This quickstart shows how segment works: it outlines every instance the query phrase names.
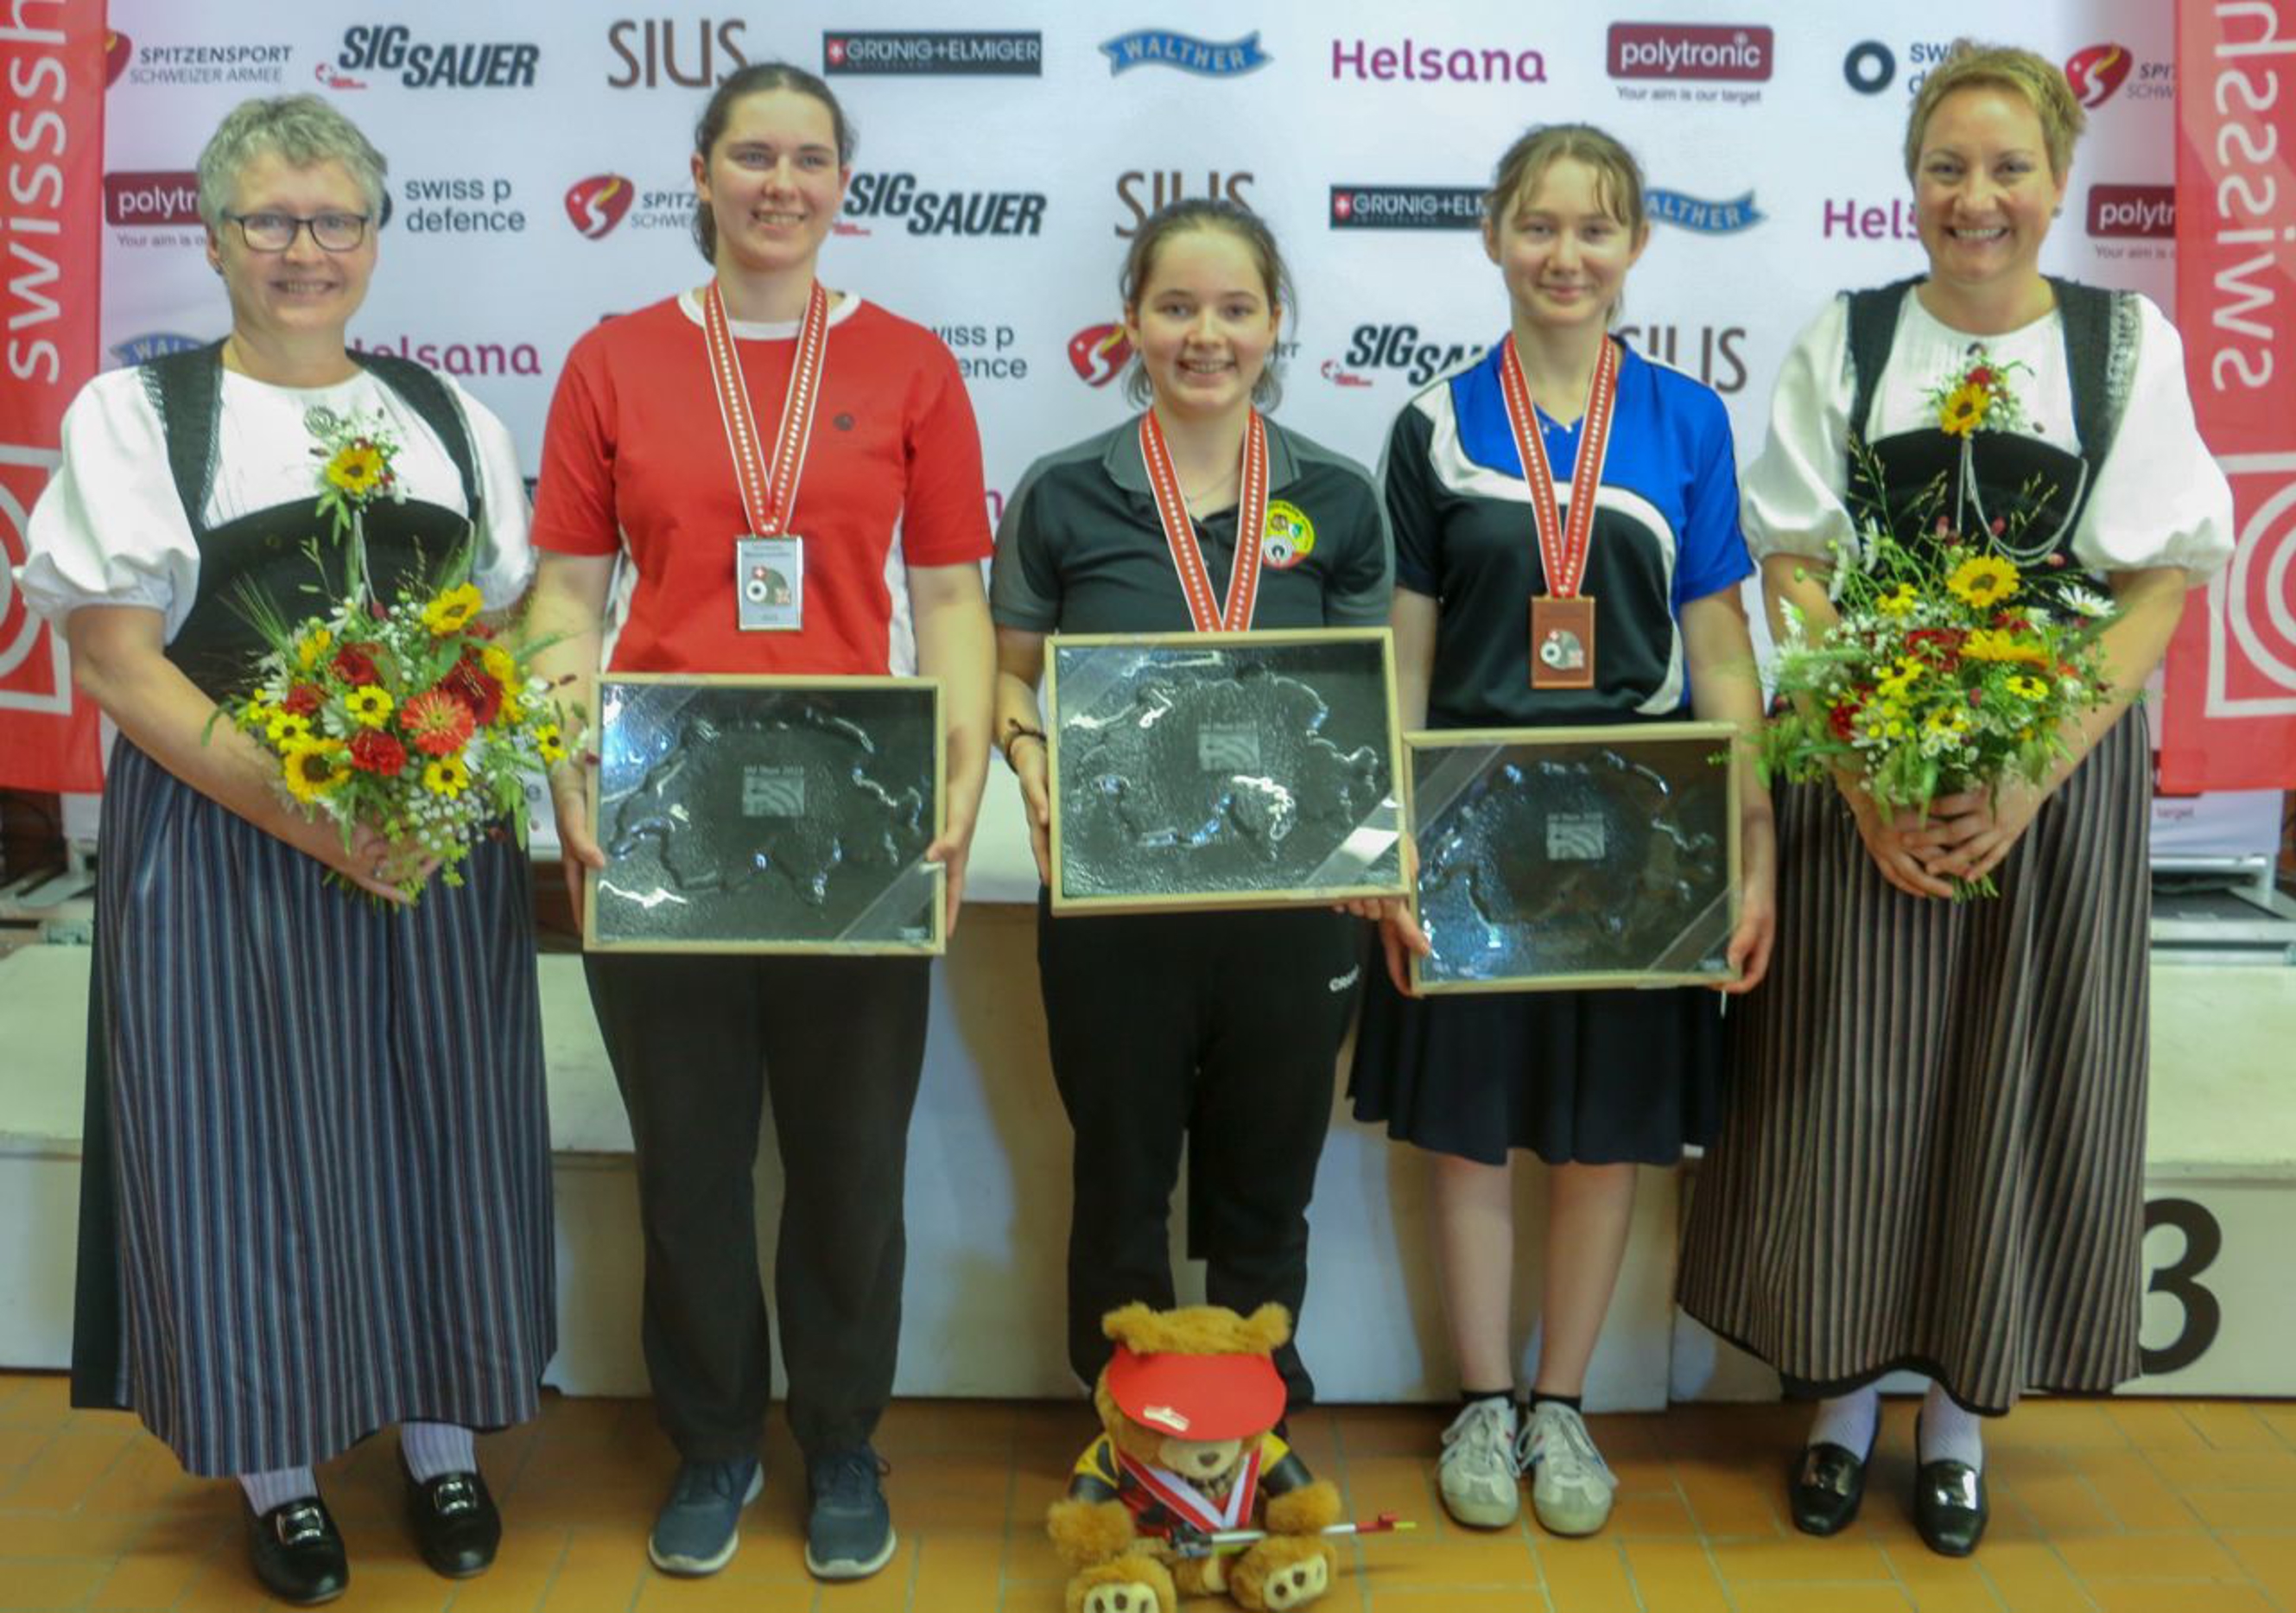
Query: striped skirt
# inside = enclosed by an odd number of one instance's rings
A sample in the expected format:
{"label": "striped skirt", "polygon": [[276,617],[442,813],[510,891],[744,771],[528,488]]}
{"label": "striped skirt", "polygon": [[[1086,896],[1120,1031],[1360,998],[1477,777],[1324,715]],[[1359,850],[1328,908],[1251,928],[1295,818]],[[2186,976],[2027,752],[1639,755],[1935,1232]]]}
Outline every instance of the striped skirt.
{"label": "striped skirt", "polygon": [[2000,897],[1959,903],[1906,896],[1882,881],[1833,786],[1781,790],[1778,947],[1767,982],[1734,1014],[1735,1066],[1722,1131],[1699,1171],[1682,1251],[1680,1301],[1692,1316],[1771,1363],[1804,1393],[1838,1394],[1900,1367],[1926,1373],[1972,1410],[2004,1411],[2029,1387],[2102,1391],[2137,1373],[2148,1004],[2148,748],[2141,712],[2117,723],[2038,817],[1995,876]]}
{"label": "striped skirt", "polygon": [[101,834],[75,1380],[80,1403],[131,1406],[192,1473],[212,1476],[309,1464],[406,1419],[495,1428],[530,1417],[554,1342],[554,1259],[547,1125],[528,871],[515,845],[489,842],[472,854],[462,889],[432,888],[412,911],[392,911],[324,882],[324,868],[185,786],[122,737],[113,751]]}

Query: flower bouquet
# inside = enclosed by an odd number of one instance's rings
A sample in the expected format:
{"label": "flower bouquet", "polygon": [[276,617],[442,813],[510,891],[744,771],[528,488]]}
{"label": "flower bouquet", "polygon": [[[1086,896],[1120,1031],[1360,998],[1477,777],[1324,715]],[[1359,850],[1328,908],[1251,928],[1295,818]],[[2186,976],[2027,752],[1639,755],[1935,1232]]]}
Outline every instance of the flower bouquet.
{"label": "flower bouquet", "polygon": [[[2112,695],[2099,635],[2120,613],[2111,597],[2064,577],[2062,555],[2026,558],[2003,524],[1972,539],[1938,516],[1922,543],[1900,542],[1885,519],[1863,523],[1852,553],[1837,553],[1832,588],[1840,621],[1813,638],[1802,613],[1787,605],[1773,679],[1783,705],[1761,736],[1760,769],[1807,783],[1846,764],[1859,772],[1862,786],[1883,810],[1923,812],[1939,795],[1995,788],[2013,777],[2038,785],[2068,751],[2060,731],[2068,719],[2105,704]],[[1997,893],[1991,879],[1956,883],[1956,898]]]}
{"label": "flower bouquet", "polygon": [[252,688],[218,712],[253,737],[277,759],[280,787],[312,819],[323,814],[338,823],[347,847],[363,827],[406,849],[405,865],[379,867],[375,876],[417,898],[432,867],[450,887],[463,883],[456,868],[476,840],[507,818],[523,844],[529,824],[523,776],[559,762],[567,751],[555,704],[529,665],[540,643],[515,641],[482,619],[467,545],[435,575],[413,578],[390,602],[374,597],[366,574],[362,514],[374,498],[399,496],[390,462],[397,449],[380,428],[330,417],[311,423],[321,446],[319,513],[334,517],[344,577],[336,588],[316,537],[307,546],[329,604],[321,612],[292,621],[257,589],[243,588],[234,603],[270,646],[257,659]]}

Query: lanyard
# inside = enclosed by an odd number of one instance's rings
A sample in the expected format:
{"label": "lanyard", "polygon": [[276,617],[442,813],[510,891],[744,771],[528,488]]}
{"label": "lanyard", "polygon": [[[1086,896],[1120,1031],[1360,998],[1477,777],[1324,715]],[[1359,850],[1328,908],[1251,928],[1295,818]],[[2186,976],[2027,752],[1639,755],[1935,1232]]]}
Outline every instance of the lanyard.
{"label": "lanyard", "polygon": [[754,536],[773,537],[784,532],[794,502],[819,391],[825,354],[828,297],[817,280],[810,288],[769,471],[762,458],[737,347],[733,339],[718,283],[713,280],[703,296],[704,328],[713,379],[746,515]]}
{"label": "lanyard", "polygon": [[1256,408],[1248,415],[1242,452],[1235,547],[1224,613],[1216,606],[1210,578],[1168,450],[1152,409],[1143,414],[1139,430],[1141,449],[1168,544],[1196,631],[1243,631],[1250,626],[1259,587],[1268,498],[1268,457],[1265,424]]}

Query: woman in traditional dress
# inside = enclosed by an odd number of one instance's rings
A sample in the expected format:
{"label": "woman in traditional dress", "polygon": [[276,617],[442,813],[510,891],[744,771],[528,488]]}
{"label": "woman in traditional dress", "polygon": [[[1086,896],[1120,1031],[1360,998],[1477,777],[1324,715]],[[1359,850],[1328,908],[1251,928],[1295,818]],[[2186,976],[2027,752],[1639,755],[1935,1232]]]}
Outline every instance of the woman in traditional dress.
{"label": "woman in traditional dress", "polygon": [[[1386,503],[1398,545],[1394,625],[1404,724],[1440,729],[1725,720],[1751,733],[1761,700],[1739,586],[1753,571],[1737,525],[1734,452],[1722,401],[1702,383],[1640,356],[1611,333],[1628,275],[1650,237],[1638,165],[1612,136],[1586,125],[1533,128],[1503,155],[1486,202],[1482,239],[1511,302],[1509,332],[1483,357],[1425,387],[1396,420],[1385,460]],[[1400,910],[1382,922],[1388,972],[1370,982],[1353,1072],[1355,1113],[1430,1153],[1438,1255],[1464,1403],[1443,1438],[1438,1490],[1455,1519],[1496,1528],[1518,1517],[1520,1472],[1531,1471],[1534,1513],[1550,1532],[1588,1535],[1607,1520],[1616,1486],[1579,1414],[1584,1381],[1625,1254],[1639,1165],[1669,1165],[1710,1134],[1718,1111],[1722,999],[1707,987],[1410,998],[1403,953],[1427,944]],[[1526,1411],[1514,1404],[1513,1158],[1527,1150],[1549,1165],[1539,1353]],[[1760,981],[1770,943],[1772,846],[1768,795],[1741,757],[1741,918],[1726,946],[1737,992]]]}
{"label": "woman in traditional dress", "polygon": [[[979,564],[991,550],[978,430],[955,358],[933,333],[859,296],[822,286],[816,264],[851,176],[852,133],[827,86],[786,63],[756,63],[728,76],[704,107],[692,155],[698,246],[714,270],[705,284],[597,326],[572,350],[550,410],[537,515],[536,630],[567,635],[542,658],[591,712],[605,613],[618,567],[630,585],[611,650],[615,672],[922,675],[941,679],[947,730],[946,829],[924,855],[945,865],[951,929],[988,753],[991,634]],[[807,1566],[821,1578],[856,1578],[882,1568],[897,1544],[871,1438],[894,1383],[904,1263],[905,1156],[926,1036],[930,960],[922,957],[595,954],[586,960],[592,1000],[634,1131],[645,1250],[644,1349],[659,1416],[682,1461],[648,1542],[652,1561],[674,1575],[714,1573],[737,1549],[739,1512],[763,1484],[758,1453],[772,1383],[767,1312],[758,1267],[751,1174],[767,1095],[784,1175],[776,1280],[791,1422],[808,1467]],[[553,785],[572,888],[606,862],[586,820],[580,770],[567,767]]]}
{"label": "woman in traditional dress", "polygon": [[[2146,1057],[2149,761],[2145,720],[2132,701],[2164,654],[2188,591],[2222,564],[2231,547],[2229,490],[2195,430],[2177,334],[2150,300],[2044,277],[2038,258],[2065,194],[2083,115],[2059,68],[2030,52],[1962,43],[1931,71],[1912,105],[1903,151],[1929,270],[1921,278],[1836,299],[1800,333],[1780,373],[1766,449],[1747,475],[1742,509],[1776,625],[1791,605],[1816,634],[1835,621],[1827,580],[1857,523],[1882,512],[1915,543],[1939,515],[1962,531],[1997,529],[2027,565],[2100,576],[2123,613],[2103,635],[2114,698],[2063,727],[2064,757],[2044,782],[1943,797],[1923,820],[1879,810],[1855,773],[1782,792],[1781,949],[1769,986],[1750,1004],[1725,1128],[1702,1170],[1683,1251],[1681,1299],[1691,1314],[1777,1367],[1792,1389],[1822,1399],[1788,1493],[1798,1527],[1831,1535],[1856,1516],[1879,1420],[1874,1380],[1905,1368],[1931,1379],[1918,1420],[1915,1521],[1934,1551],[1972,1551],[1988,1517],[1980,1417],[2005,1414],[2028,1387],[2103,1391],[2137,1372]],[[1980,369],[2005,390],[1973,430],[1935,401]],[[1998,898],[1952,901],[1953,883],[1991,875]]]}
{"label": "woman in traditional dress", "polygon": [[347,118],[313,95],[245,102],[225,119],[198,163],[208,259],[229,295],[233,327],[224,342],[96,377],[67,412],[60,470],[32,515],[24,591],[69,637],[77,680],[119,727],[102,802],[74,1378],[76,1403],[131,1406],[193,1474],[240,1477],[254,1572],[274,1594],[308,1604],[341,1593],[348,1567],[311,1467],[386,1425],[398,1425],[409,1512],[423,1557],[440,1574],[473,1575],[493,1560],[501,1522],[478,1469],[470,1432],[529,1418],[555,1338],[548,1146],[527,863],[511,839],[480,842],[456,889],[436,885],[408,911],[391,880],[421,853],[290,808],[270,755],[217,712],[249,685],[263,641],[230,603],[245,584],[286,611],[316,578],[303,547],[323,527],[314,444],[330,419],[365,418],[394,441],[404,502],[377,501],[364,515],[367,564],[380,597],[471,540],[473,578],[492,610],[514,603],[531,572],[523,485],[504,427],[457,386],[410,362],[347,350],[344,334],[374,271],[385,162]]}
{"label": "woman in traditional dress", "polygon": [[[1364,627],[1385,622],[1390,588],[1390,547],[1374,486],[1361,467],[1259,414],[1276,389],[1269,361],[1292,296],[1275,240],[1261,218],[1232,202],[1187,200],[1159,210],[1136,234],[1119,281],[1127,333],[1138,361],[1127,383],[1144,413],[1037,460],[1015,490],[999,531],[992,582],[998,660],[996,733],[1023,793],[1040,875],[1049,879],[1047,751],[1037,693],[1049,633],[1162,633],[1209,629]],[[1081,1382],[1094,1383],[1111,1350],[1101,1319],[1125,1303],[1174,1304],[1168,1210],[1187,1144],[1193,1241],[1206,1260],[1207,1298],[1245,1313],[1273,1300],[1298,1317],[1306,1289],[1308,1204],[1328,1123],[1338,1057],[1359,980],[1359,925],[1332,909],[1054,917],[1046,891],[1039,895],[1038,959],[1054,1080],[1076,1136],[1067,1313],[1070,1362]],[[1294,1410],[1314,1395],[1294,1340],[1276,1353]]]}

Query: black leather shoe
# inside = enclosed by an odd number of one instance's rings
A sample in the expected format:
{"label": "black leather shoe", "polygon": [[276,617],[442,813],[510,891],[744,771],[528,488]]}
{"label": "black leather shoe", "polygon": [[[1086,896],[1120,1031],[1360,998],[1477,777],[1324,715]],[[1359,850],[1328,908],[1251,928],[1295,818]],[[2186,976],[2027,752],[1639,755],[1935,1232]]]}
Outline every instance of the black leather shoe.
{"label": "black leather shoe", "polygon": [[341,1595],[348,1584],[348,1568],[342,1537],[323,1501],[314,1495],[296,1500],[259,1515],[242,1498],[250,1566],[258,1581],[278,1599],[308,1607],[330,1601]]}
{"label": "black leather shoe", "polygon": [[1822,1442],[1806,1447],[1789,1481],[1790,1510],[1796,1528],[1804,1533],[1819,1536],[1833,1535],[1846,1527],[1857,1516],[1865,1490],[1867,1461],[1836,1443]]}
{"label": "black leather shoe", "polygon": [[1952,1558],[1972,1555],[1981,1539],[1989,1518],[1989,1502],[1982,1471],[1960,1461],[1943,1460],[1920,1463],[1915,1470],[1915,1519],[1919,1535],[1931,1551]]}
{"label": "black leather shoe", "polygon": [[475,1471],[453,1472],[419,1481],[406,1469],[401,1458],[407,1516],[422,1558],[435,1573],[449,1578],[468,1578],[484,1572],[495,1560],[502,1534],[502,1518],[481,1475]]}

